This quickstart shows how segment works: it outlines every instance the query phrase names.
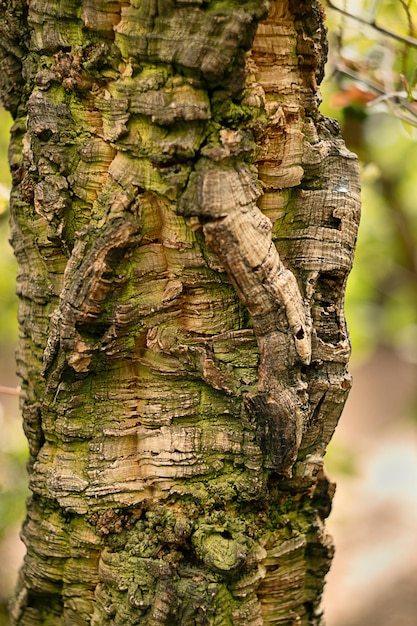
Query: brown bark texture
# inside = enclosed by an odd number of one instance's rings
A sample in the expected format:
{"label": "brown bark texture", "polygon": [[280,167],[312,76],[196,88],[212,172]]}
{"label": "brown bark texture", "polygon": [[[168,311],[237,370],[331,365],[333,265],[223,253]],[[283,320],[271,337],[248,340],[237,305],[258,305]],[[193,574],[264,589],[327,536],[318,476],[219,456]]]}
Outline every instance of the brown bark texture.
{"label": "brown bark texture", "polygon": [[10,148],[13,187],[11,197],[11,239],[17,257],[20,335],[17,362],[22,383],[21,404],[30,450],[29,474],[31,493],[22,534],[27,550],[12,607],[12,623],[20,626],[55,625],[322,625],[320,600],[333,548],[324,526],[334,489],[323,470],[323,455],[336,426],[351,383],[347,368],[350,346],[343,314],[343,290],[351,267],[359,217],[358,159],[346,149],[336,124],[317,111],[327,45],[322,10],[317,0],[2,0],[0,17],[1,93],[14,118]]}

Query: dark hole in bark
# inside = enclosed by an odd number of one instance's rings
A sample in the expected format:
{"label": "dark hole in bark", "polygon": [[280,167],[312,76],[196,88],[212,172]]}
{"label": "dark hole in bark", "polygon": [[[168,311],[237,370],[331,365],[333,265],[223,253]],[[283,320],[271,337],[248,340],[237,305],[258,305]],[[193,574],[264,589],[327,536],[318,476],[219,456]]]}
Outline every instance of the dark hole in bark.
{"label": "dark hole in bark", "polygon": [[232,539],[232,536],[229,531],[223,531],[219,534],[225,539],[228,540]]}
{"label": "dark hole in bark", "polygon": [[53,134],[53,132],[49,129],[43,129],[38,135],[38,139],[42,142],[48,142],[51,137]]}
{"label": "dark hole in bark", "polygon": [[326,224],[325,223],[325,227],[333,229],[341,230],[342,226],[342,220],[339,218],[332,215],[328,220]]}
{"label": "dark hole in bark", "polygon": [[300,340],[304,338],[304,329],[302,328],[300,328],[295,335],[298,340]]}

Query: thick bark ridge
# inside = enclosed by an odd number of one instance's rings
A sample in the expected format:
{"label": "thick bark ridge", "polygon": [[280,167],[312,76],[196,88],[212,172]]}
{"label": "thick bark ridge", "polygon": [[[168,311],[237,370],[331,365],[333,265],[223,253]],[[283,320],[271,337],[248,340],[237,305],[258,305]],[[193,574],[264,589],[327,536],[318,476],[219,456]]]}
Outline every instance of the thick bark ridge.
{"label": "thick bark ridge", "polygon": [[29,474],[32,493],[22,534],[28,549],[11,613],[15,625],[52,624],[313,625],[321,625],[320,597],[333,549],[322,522],[329,513],[334,488],[323,472],[323,456],[341,413],[351,381],[347,369],[350,347],[343,312],[344,286],[351,267],[359,215],[359,187],[356,157],[346,150],[336,125],[318,114],[318,90],[326,54],[323,14],[317,1],[147,0],[133,2],[33,0],[27,5],[8,0],[0,17],[3,101],[15,117],[9,154],[12,173],[12,241],[19,264],[18,278],[20,337],[17,362],[22,382],[22,409],[30,450]]}

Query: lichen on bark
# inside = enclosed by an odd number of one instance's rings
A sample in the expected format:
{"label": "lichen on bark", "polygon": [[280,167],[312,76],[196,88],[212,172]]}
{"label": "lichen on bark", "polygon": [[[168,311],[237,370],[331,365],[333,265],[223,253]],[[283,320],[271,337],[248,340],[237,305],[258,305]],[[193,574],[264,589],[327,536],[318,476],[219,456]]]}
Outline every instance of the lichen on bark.
{"label": "lichen on bark", "polygon": [[28,6],[8,0],[0,26],[5,35],[0,47],[5,70],[1,84],[3,101],[15,117],[9,156],[13,176],[11,238],[19,264],[18,278],[20,337],[17,359],[22,385],[22,412],[30,449],[29,475],[32,494],[22,535],[28,549],[12,609],[13,624],[184,624],[321,624],[320,598],[333,547],[322,522],[329,512],[334,487],[324,474],[322,458],[340,415],[351,382],[347,369],[350,346],[342,309],[345,283],[351,266],[359,214],[357,159],[346,150],[336,124],[320,116],[318,88],[327,51],[322,11],[317,1],[147,0],[140,2],[68,2],[33,0]]}

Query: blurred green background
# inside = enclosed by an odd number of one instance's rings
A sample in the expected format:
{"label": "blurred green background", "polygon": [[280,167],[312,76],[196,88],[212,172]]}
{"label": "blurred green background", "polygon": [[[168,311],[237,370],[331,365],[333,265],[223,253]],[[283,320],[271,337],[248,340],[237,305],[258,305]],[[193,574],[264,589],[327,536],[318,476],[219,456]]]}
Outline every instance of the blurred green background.
{"label": "blurred green background", "polygon": [[[417,35],[414,31],[414,21],[417,28],[417,2],[413,0],[336,0],[331,5],[341,7],[346,14],[327,8],[330,46],[326,77],[322,88],[323,102],[321,109],[324,114],[339,120],[347,146],[360,156],[362,172],[362,194],[363,210],[354,268],[348,284],[346,308],[354,350],[353,357],[356,361],[368,357],[377,345],[382,344],[399,351],[405,358],[417,364],[417,177],[416,173],[417,155]],[[396,36],[411,39],[415,45],[382,33],[386,30]],[[376,24],[379,28],[366,27],[363,21]]]}
{"label": "blurred green background", "polygon": [[362,215],[354,266],[348,282],[345,307],[353,348],[351,366],[354,384],[340,422],[326,456],[326,468],[338,485],[328,528],[334,539],[336,551],[324,594],[326,624],[332,626],[415,626],[417,613],[417,425],[417,7],[416,0],[331,0],[332,8],[327,7],[330,49],[324,85],[322,113],[339,120],[346,143],[360,157],[362,189]]}
{"label": "blurred green background", "polygon": [[[397,388],[400,399],[389,406],[387,434],[392,438],[392,425],[408,439],[414,436],[417,413],[416,371],[417,357],[417,109],[415,89],[417,61],[417,48],[364,25],[361,21],[327,8],[331,52],[326,79],[322,87],[324,115],[339,119],[348,147],[357,153],[361,161],[363,210],[354,268],[349,279],[346,300],[346,311],[353,347],[352,368],[359,382],[359,394],[351,405],[356,413],[350,419],[342,418],[342,429],[329,448],[327,467],[338,483],[342,493],[340,505],[336,497],[336,518],[332,531],[343,548],[350,531],[346,520],[353,526],[364,522],[349,518],[350,503],[343,502],[352,486],[356,485],[353,497],[357,498],[367,479],[365,456],[369,462],[370,441],[385,441],[378,418],[372,419],[373,411],[380,416],[382,409],[372,409],[369,403],[392,387],[393,399]],[[24,517],[24,501],[27,496],[25,464],[27,449],[21,426],[17,397],[0,393],[0,626],[7,624],[6,606],[24,551],[18,539],[18,530]],[[16,386],[14,351],[17,340],[17,305],[14,286],[16,266],[8,241],[8,198],[10,179],[7,163],[7,147],[11,118],[4,110],[0,113],[0,385]],[[405,36],[414,38],[414,22],[417,18],[416,0],[341,0],[336,6],[349,13]],[[336,560],[336,575],[329,583],[332,592],[325,602],[329,626],[391,625],[397,623],[407,626],[414,624],[415,615],[396,622],[390,616],[372,618],[363,607],[342,618],[339,603],[353,604],[345,595],[347,562],[338,569]],[[417,510],[417,502],[411,502],[407,491],[405,509]],[[357,548],[364,553],[366,536]],[[345,559],[353,552],[347,545]],[[390,568],[390,563],[384,562],[381,567]],[[404,476],[397,479],[404,485]],[[398,532],[398,526],[388,531]],[[379,581],[380,593],[385,593]],[[408,601],[401,599],[403,608]],[[374,422],[373,430],[366,430]]]}
{"label": "blurred green background", "polygon": [[[22,558],[23,550],[18,538],[19,529],[24,516],[24,503],[28,494],[25,464],[27,453],[26,441],[22,429],[17,396],[0,393],[0,626],[8,623],[6,616],[6,603],[16,576],[16,569]],[[9,226],[8,198],[10,189],[11,179],[7,162],[7,152],[11,122],[11,116],[0,108],[0,386],[15,387],[19,384],[15,374],[14,352],[17,341],[17,300],[15,292],[16,263],[10,246],[8,242]]]}

